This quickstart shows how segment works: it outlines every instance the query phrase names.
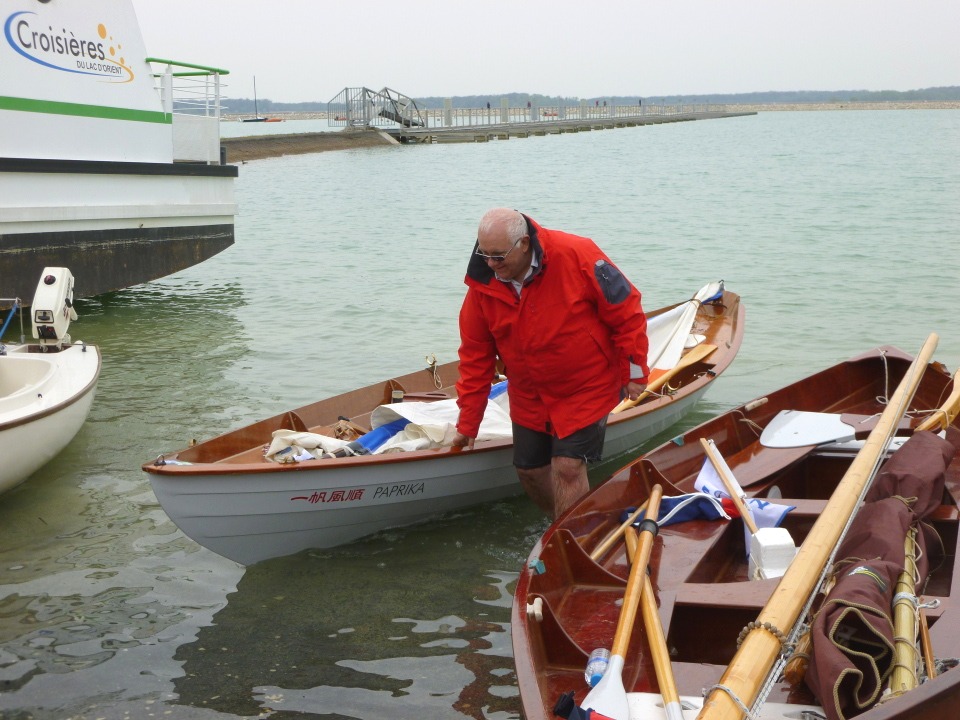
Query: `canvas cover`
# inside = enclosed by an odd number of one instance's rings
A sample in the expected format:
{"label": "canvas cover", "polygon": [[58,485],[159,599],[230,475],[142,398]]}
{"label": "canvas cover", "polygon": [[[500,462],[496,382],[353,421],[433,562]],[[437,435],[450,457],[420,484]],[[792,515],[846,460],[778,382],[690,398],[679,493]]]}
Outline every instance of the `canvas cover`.
{"label": "canvas cover", "polygon": [[894,631],[892,607],[896,581],[904,566],[904,539],[911,526],[920,526],[917,593],[922,591],[929,573],[930,561],[936,561],[936,535],[922,520],[942,503],[946,468],[956,451],[954,444],[930,432],[920,432],[911,437],[890,459],[876,477],[835,556],[833,585],[816,614],[811,631],[812,649],[805,681],[822,705],[829,720],[847,720],[872,707],[880,698],[894,665]]}

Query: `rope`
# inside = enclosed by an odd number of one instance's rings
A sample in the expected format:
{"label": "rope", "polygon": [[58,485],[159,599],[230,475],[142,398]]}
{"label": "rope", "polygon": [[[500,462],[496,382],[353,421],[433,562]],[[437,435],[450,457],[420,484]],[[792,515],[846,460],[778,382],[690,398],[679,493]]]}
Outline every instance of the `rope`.
{"label": "rope", "polygon": [[434,385],[439,391],[443,386],[437,368],[437,359],[434,353],[424,357],[428,365],[427,369],[432,372]]}
{"label": "rope", "polygon": [[882,362],[883,360],[884,374],[884,395],[875,397],[879,404],[884,406],[887,405],[889,397],[889,368],[885,350],[880,350],[879,352]]}
{"label": "rope", "polygon": [[[744,416],[739,419],[739,421],[747,425],[756,435],[758,438],[762,433],[763,427],[754,421]],[[743,413],[741,412],[738,414],[743,415]]]}
{"label": "rope", "polygon": [[714,690],[719,690],[725,693],[734,701],[749,720],[758,720],[758,716],[754,714],[732,690],[728,687],[719,683],[704,689],[703,696],[706,697]]}

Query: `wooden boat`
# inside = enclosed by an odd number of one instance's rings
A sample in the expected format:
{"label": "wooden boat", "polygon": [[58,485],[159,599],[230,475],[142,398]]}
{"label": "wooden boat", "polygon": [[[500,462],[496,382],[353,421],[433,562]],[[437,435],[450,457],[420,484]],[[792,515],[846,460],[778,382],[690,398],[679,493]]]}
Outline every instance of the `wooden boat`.
{"label": "wooden boat", "polygon": [[[458,364],[453,362],[397,377],[286,412],[144,464],[156,496],[170,518],[193,540],[244,565],[313,548],[336,546],[382,530],[423,521],[448,511],[521,493],[512,461],[512,444],[509,437],[477,443],[473,450],[445,447],[278,464],[264,458],[264,448],[283,433],[306,432],[323,437],[336,436],[345,418],[362,432],[371,429],[371,413],[400,396],[403,406],[446,403],[454,406]],[[664,366],[649,387],[661,389],[634,408],[611,415],[606,434],[605,458],[628,451],[670,427],[690,411],[715,379],[733,361],[742,340],[744,313],[739,296],[712,282],[691,299],[649,314],[651,346],[659,348]],[[681,356],[684,341],[691,338],[699,343]]]}
{"label": "wooden boat", "polygon": [[[951,592],[959,576],[960,456],[947,459],[957,448],[959,386],[939,363],[917,362],[897,348],[881,347],[739,406],[644,454],[592,491],[549,527],[532,551],[516,585],[512,616],[513,647],[524,718],[534,720],[561,717],[625,718],[733,718],[796,719],[852,717],[868,720],[945,720],[956,717],[960,703],[960,670],[949,670],[960,656],[960,598]],[[891,535],[904,565],[904,536],[885,523],[871,525],[851,482],[867,488],[878,464],[889,454],[883,434],[914,434],[909,442],[897,437],[876,483],[892,474],[895,460],[935,495],[923,525],[935,531],[943,546],[926,545],[932,571],[921,588],[909,580],[901,601],[922,594],[920,630],[902,635],[911,647],[919,634],[924,651],[919,662],[894,661],[873,625],[888,627],[889,605],[874,614],[857,606],[856,616],[871,618],[870,631],[833,624],[836,635],[811,633],[816,674],[791,655],[811,614],[852,603],[838,591],[854,557],[868,566],[883,555],[848,553],[846,544],[858,532],[874,540]],[[691,492],[708,455],[702,441],[717,451],[748,498],[791,506],[780,529],[799,547],[781,578],[757,579],[757,556],[748,561],[744,524],[739,519],[695,520],[662,525],[649,553],[648,582],[634,578],[620,531],[625,511],[642,505],[661,487],[664,500]],[[593,650],[620,645],[622,654],[593,689],[585,682],[584,669]],[[917,451],[928,440],[948,448],[939,468],[943,491],[920,471],[931,450]],[[837,649],[857,658],[853,667],[830,675],[822,658]],[[840,691],[855,680],[859,689],[874,685],[874,696],[856,705]],[[916,687],[890,682],[895,670],[920,666]],[[816,590],[833,562],[839,578],[826,601]],[[949,443],[928,432],[910,431],[926,417],[925,427],[948,423]],[[639,606],[644,619],[621,629],[621,618]],[[836,514],[844,502],[853,521],[848,535]],[[813,439],[809,419],[829,420]],[[894,404],[910,408],[905,418],[894,417]],[[614,697],[620,705],[609,713],[599,708]],[[916,383],[912,400],[903,385]],[[753,552],[760,535],[750,535]]]}
{"label": "wooden boat", "polygon": [[[34,342],[0,343],[0,494],[15,487],[56,456],[75,436],[85,421],[92,404],[101,366],[99,350],[80,341],[74,343],[67,332],[71,319],[77,318],[72,308],[73,276],[66,268],[45,268],[35,295],[31,312]],[[11,298],[12,306],[0,331],[1,339],[20,306],[19,298]]]}

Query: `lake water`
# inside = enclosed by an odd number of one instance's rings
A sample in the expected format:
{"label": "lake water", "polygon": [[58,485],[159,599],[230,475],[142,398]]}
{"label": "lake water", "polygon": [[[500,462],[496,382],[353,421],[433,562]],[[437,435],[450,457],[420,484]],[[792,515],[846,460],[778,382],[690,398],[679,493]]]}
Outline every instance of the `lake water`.
{"label": "lake water", "polygon": [[[516,206],[546,225],[593,237],[639,287],[650,310],[685,299],[708,281],[722,279],[747,305],[747,333],[738,358],[682,428],[880,343],[917,352],[931,331],[942,336],[936,356],[952,370],[960,363],[960,333],[955,310],[960,273],[960,115],[956,110],[781,113],[474,144],[389,147],[276,158],[242,165],[235,246],[201,265],[155,283],[80,302],[72,336],[101,346],[105,365],[89,422],[61,456],[0,501],[0,719],[184,718],[202,720],[245,718],[519,718],[519,703],[511,656],[509,613],[514,579],[547,522],[523,495],[333,550],[315,551],[244,568],[199,547],[180,533],[161,510],[139,465],[160,454],[282,410],[421,367],[426,355],[455,359],[462,278],[480,215],[491,206]],[[272,124],[276,131],[317,130],[289,122]],[[591,473],[600,482],[618,463],[607,463]]]}

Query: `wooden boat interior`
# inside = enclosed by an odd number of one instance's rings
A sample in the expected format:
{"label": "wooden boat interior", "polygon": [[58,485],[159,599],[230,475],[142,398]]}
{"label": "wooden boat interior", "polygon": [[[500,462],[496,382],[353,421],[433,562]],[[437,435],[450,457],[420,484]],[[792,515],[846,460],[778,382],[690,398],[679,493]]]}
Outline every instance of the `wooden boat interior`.
{"label": "wooden boat interior", "polygon": [[[693,482],[705,461],[699,438],[711,437],[748,495],[795,507],[782,523],[799,548],[851,462],[856,449],[804,447],[778,449],[762,448],[758,439],[763,426],[782,408],[844,413],[870,418],[879,413],[877,397],[888,397],[907,368],[910,359],[892,354],[853,362],[845,375],[828,371],[701,425],[617,472],[559,520],[534,549],[529,569],[518,582],[518,596],[526,598],[527,616],[515,606],[515,620],[524,626],[526,648],[537,677],[517,664],[522,696],[542,696],[546,709],[563,694],[575,689],[578,701],[586,694],[583,671],[592,650],[611,646],[630,566],[623,541],[595,560],[590,555],[623,522],[629,511],[646,501],[654,484],[661,484],[665,496],[694,492]],[[738,647],[741,633],[758,615],[776,588],[778,579],[750,580],[742,522],[695,520],[661,527],[650,561],[649,570],[680,696],[698,696],[718,682]],[[940,600],[939,607],[926,611],[933,645],[956,655],[960,647],[960,616],[950,599],[954,578],[960,577],[957,555],[960,489],[960,455],[950,465],[941,505],[929,519],[942,541],[923,600]],[[623,673],[623,686],[630,692],[660,692],[645,627],[638,623],[631,637]],[[951,378],[941,368],[929,367],[911,406],[919,420],[939,406],[950,392]],[[817,704],[806,685],[792,686],[780,678],[769,696],[770,703]],[[539,717],[531,708],[537,701],[525,702],[527,718]],[[877,372],[879,362],[886,362],[889,373]],[[533,602],[542,621],[533,620]],[[834,398],[825,409],[822,398]]]}
{"label": "wooden boat interior", "polygon": [[[284,412],[194,445],[166,458],[195,464],[248,465],[276,465],[263,457],[263,450],[276,430],[308,432],[351,440],[372,429],[370,423],[371,414],[380,405],[398,401],[409,402],[428,402],[455,398],[459,361],[437,365],[428,357],[425,369],[376,383]],[[702,360],[686,365],[671,377],[665,392],[660,396],[654,396],[635,408],[611,417],[611,424],[627,421],[639,414],[670,403],[673,395],[682,389],[692,392],[704,386],[731,363],[738,349],[743,313],[738,295],[725,290],[721,302],[700,306],[691,332],[702,335],[705,343],[717,345],[718,350]],[[501,448],[504,440],[478,444],[477,451]],[[683,302],[650,313],[651,317],[674,310]],[[337,463],[354,463],[358,458],[338,458]],[[399,461],[403,459],[395,455],[389,461]]]}
{"label": "wooden boat interior", "polygon": [[277,430],[289,430],[314,433],[338,437],[346,423],[353,428],[353,437],[370,430],[370,417],[375,407],[392,402],[398,397],[405,401],[435,401],[456,397],[455,383],[458,376],[458,362],[454,361],[435,367],[431,366],[419,371],[361,388],[276,415],[203,442],[177,453],[176,459],[193,463],[223,463],[227,464],[268,463],[263,457],[263,447]]}

